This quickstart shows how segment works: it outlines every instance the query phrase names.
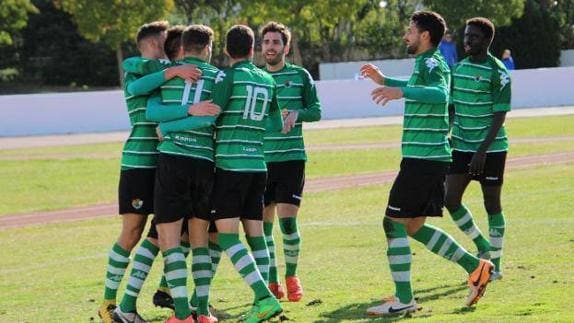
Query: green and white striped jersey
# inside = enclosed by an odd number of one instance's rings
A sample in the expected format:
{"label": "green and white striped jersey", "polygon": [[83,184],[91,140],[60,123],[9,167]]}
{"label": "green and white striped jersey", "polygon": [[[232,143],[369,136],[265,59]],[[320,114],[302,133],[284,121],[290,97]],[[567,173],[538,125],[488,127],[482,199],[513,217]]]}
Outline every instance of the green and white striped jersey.
{"label": "green and white striped jersey", "polygon": [[310,74],[303,68],[292,64],[286,63],[283,69],[275,72],[269,72],[273,77],[277,85],[277,97],[278,105],[280,110],[286,109],[290,111],[298,111],[298,119],[294,128],[289,133],[284,134],[280,131],[271,131],[266,133],[264,139],[264,150],[266,162],[278,162],[294,160],[307,160],[304,144],[302,122],[311,122],[320,120],[321,116],[321,105],[318,98],[315,84]]}
{"label": "green and white striped jersey", "polygon": [[448,104],[450,81],[450,71],[438,49],[434,48],[416,56],[414,72],[407,82],[386,78],[384,83],[389,86],[400,86],[404,93],[405,101],[402,142],[402,157],[448,162],[452,161],[451,151],[447,137],[449,132],[448,113]]}
{"label": "green and white striped jersey", "polygon": [[[493,113],[511,111],[511,81],[509,73],[501,61],[489,54],[486,61],[482,63],[473,63],[467,58],[458,63],[453,69],[452,103],[455,107],[455,115],[452,133],[452,144],[454,150],[466,152],[476,152],[488,134],[493,118]],[[508,141],[505,129],[502,125],[495,139],[488,148],[486,152],[500,152],[508,150]]]}
{"label": "green and white striped jersey", "polygon": [[213,102],[221,107],[222,111],[216,122],[216,167],[226,170],[241,172],[263,172],[267,171],[263,150],[263,138],[266,130],[279,130],[282,126],[282,118],[277,104],[276,93],[276,85],[271,75],[255,66],[252,62],[246,60],[237,63],[217,75],[214,89],[212,94]]}
{"label": "green and white striped jersey", "polygon": [[150,60],[139,57],[132,57],[125,60],[128,65],[124,64],[124,94],[128,112],[131,128],[131,132],[124,145],[122,154],[121,165],[122,170],[137,168],[156,168],[158,154],[157,147],[159,141],[155,131],[156,123],[148,121],[145,116],[148,95],[133,95],[127,90],[130,84],[148,73],[156,72],[164,68],[165,65],[156,60]]}
{"label": "green and white striped jersey", "polygon": [[[210,99],[215,82],[215,78],[219,70],[213,66],[197,58],[191,57],[187,57],[179,63],[194,64],[202,71],[202,76],[196,83],[189,83],[182,79],[177,77],[165,82],[161,87],[161,92],[162,102],[166,105],[165,109],[170,109],[169,105],[187,105]],[[204,128],[171,132],[164,135],[164,139],[159,145],[158,150],[162,153],[204,159],[214,162],[214,130],[212,125]]]}

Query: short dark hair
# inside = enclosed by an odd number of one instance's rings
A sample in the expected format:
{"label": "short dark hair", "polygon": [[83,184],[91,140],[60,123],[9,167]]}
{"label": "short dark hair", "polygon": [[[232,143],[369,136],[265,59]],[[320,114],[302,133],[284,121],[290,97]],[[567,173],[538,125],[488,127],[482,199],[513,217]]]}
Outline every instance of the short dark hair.
{"label": "short dark hair", "polygon": [[267,32],[277,32],[281,34],[284,46],[285,45],[289,45],[290,43],[291,37],[291,33],[288,28],[284,25],[280,23],[274,21],[270,21],[262,27],[261,32],[261,37],[263,38]]}
{"label": "short dark hair", "polygon": [[227,52],[231,58],[240,58],[247,57],[250,51],[254,45],[254,34],[253,30],[249,27],[244,25],[235,25],[230,28],[226,35],[226,48]]}
{"label": "short dark hair", "polygon": [[136,37],[136,42],[139,47],[140,42],[150,37],[155,37],[169,28],[169,23],[166,21],[155,21],[143,25],[139,28]]}
{"label": "short dark hair", "polygon": [[209,27],[204,25],[197,24],[188,26],[183,33],[182,38],[182,44],[184,51],[189,52],[199,52],[209,45],[213,40],[214,34],[213,30]]}
{"label": "short dark hair", "polygon": [[428,31],[430,35],[432,45],[436,47],[442,39],[447,28],[446,23],[442,16],[435,12],[429,11],[416,11],[411,17],[411,21],[416,25],[420,32]]}
{"label": "short dark hair", "polygon": [[470,25],[478,27],[490,41],[492,41],[494,37],[495,33],[495,27],[493,23],[488,19],[483,17],[476,17],[469,19],[466,21],[466,25]]}
{"label": "short dark hair", "polygon": [[164,51],[169,60],[172,61],[176,58],[182,43],[182,33],[184,32],[185,26],[181,25],[177,25],[172,27],[167,30],[167,35],[166,40],[164,46]]}

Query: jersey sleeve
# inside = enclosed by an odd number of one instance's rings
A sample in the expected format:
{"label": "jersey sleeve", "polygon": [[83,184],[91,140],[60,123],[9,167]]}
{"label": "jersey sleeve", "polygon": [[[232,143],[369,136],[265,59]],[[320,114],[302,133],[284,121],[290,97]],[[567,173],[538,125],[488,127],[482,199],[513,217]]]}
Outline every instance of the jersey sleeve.
{"label": "jersey sleeve", "polygon": [[300,73],[304,81],[302,94],[303,104],[303,109],[299,110],[298,119],[297,121],[302,122],[310,122],[319,121],[321,118],[321,105],[318,97],[315,83],[311,75],[306,70],[302,69]]}
{"label": "jersey sleeve", "polygon": [[167,65],[157,60],[144,59],[140,57],[131,57],[124,60],[122,64],[122,67],[125,72],[142,75],[145,75],[163,70]]}
{"label": "jersey sleeve", "polygon": [[177,132],[197,129],[212,126],[217,118],[217,116],[190,116],[183,119],[165,122],[160,122],[159,126],[161,133],[164,135],[170,132]]}
{"label": "jersey sleeve", "polygon": [[138,96],[142,95],[146,95],[152,92],[161,86],[165,81],[165,71],[159,71],[154,73],[148,74],[134,81],[127,85],[127,92],[132,95]]}
{"label": "jersey sleeve", "polygon": [[494,70],[492,79],[491,80],[491,87],[493,102],[493,112],[507,112],[511,110],[511,80],[510,75],[505,68],[498,67]]}
{"label": "jersey sleeve", "polygon": [[147,120],[157,122],[164,122],[176,120],[184,118],[188,116],[188,106],[173,104],[162,104],[162,99],[160,93],[155,93],[147,100],[146,118]]}
{"label": "jersey sleeve", "polygon": [[403,87],[407,86],[408,82],[408,80],[404,80],[390,77],[385,77],[384,81],[384,85],[386,86],[393,87]]}
{"label": "jersey sleeve", "polygon": [[450,69],[443,67],[435,58],[431,57],[425,61],[425,65],[421,69],[420,73],[424,81],[424,85],[408,85],[402,88],[403,92],[405,98],[432,104],[441,103],[447,103],[449,99],[450,75]]}
{"label": "jersey sleeve", "polygon": [[277,90],[276,85],[273,90],[273,95],[270,106],[269,111],[269,116],[266,121],[266,130],[274,132],[274,131],[278,131],[282,130],[283,126],[283,120],[280,108],[279,107],[277,97]]}

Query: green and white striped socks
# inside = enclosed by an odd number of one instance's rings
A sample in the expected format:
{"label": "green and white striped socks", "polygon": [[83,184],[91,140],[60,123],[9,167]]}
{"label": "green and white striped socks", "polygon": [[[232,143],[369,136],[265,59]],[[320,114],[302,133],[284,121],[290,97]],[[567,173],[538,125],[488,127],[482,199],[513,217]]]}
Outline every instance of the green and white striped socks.
{"label": "green and white striped socks", "polygon": [[269,277],[270,257],[268,249],[266,244],[265,237],[262,236],[254,237],[247,236],[246,238],[247,242],[250,247],[253,256],[258,269],[262,277],[266,284],[270,283],[269,282],[268,277]]}
{"label": "green and white striped socks", "polygon": [[276,260],[276,251],[273,234],[273,222],[263,222],[265,239],[267,247],[269,251],[270,260],[269,263],[269,268],[268,283],[277,283],[278,281],[277,269]]}
{"label": "green and white striped socks", "polygon": [[108,265],[106,275],[105,284],[104,299],[115,303],[116,300],[117,290],[124,275],[129,262],[130,251],[125,250],[117,243],[115,243],[110,251],[108,255]]}
{"label": "green and white striped socks", "polygon": [[495,266],[495,271],[502,272],[500,263],[503,252],[502,250],[503,246],[503,239],[505,231],[505,220],[504,216],[502,212],[494,214],[488,214],[489,232],[490,245],[491,247],[490,252],[491,260]]}
{"label": "green and white striped socks", "polygon": [[212,271],[213,273],[212,278],[214,277],[218,267],[221,257],[222,250],[219,244],[209,241],[208,243],[209,255],[211,259],[212,267]]}
{"label": "green and white striped socks", "polygon": [[164,265],[164,272],[168,285],[170,289],[170,293],[174,301],[175,311],[175,315],[178,319],[183,320],[187,318],[191,314],[188,302],[187,279],[186,259],[180,247],[170,249],[163,251]]}
{"label": "green and white striped socks", "polygon": [[237,233],[218,233],[218,242],[221,247],[227,254],[231,260],[236,270],[242,277],[247,284],[251,287],[255,294],[255,299],[258,300],[271,296],[271,294],[259,272],[256,267],[255,262],[241,242]]}
{"label": "green and white striped socks", "polygon": [[137,299],[144,282],[147,277],[152,266],[155,258],[159,252],[159,248],[151,243],[148,239],[145,239],[137,250],[133,261],[133,265],[128,282],[120,307],[123,313],[135,312]]}
{"label": "green and white striped socks", "polygon": [[411,252],[406,230],[403,224],[393,221],[385,217],[383,221],[383,225],[388,244],[387,255],[391,273],[395,286],[395,296],[399,299],[401,303],[407,304],[412,300],[413,296],[411,285]]}
{"label": "green and white striped socks", "polygon": [[199,247],[192,250],[192,274],[195,286],[194,296],[197,298],[197,311],[198,315],[209,315],[209,293],[211,281],[213,275],[211,258],[209,255],[209,249],[206,247]]}
{"label": "green and white striped socks", "polygon": [[479,263],[479,259],[469,253],[462,247],[449,235],[443,231],[441,229],[425,223],[417,232],[412,235],[414,239],[422,243],[432,252],[448,260],[456,263],[463,267],[467,273],[470,273],[478,267]]}
{"label": "green and white striped socks", "polygon": [[490,245],[488,240],[484,236],[478,227],[475,223],[473,217],[471,213],[466,206],[462,205],[459,209],[452,213],[451,214],[452,219],[453,219],[458,227],[469,237],[473,240],[479,252],[482,253],[488,252],[490,249]]}
{"label": "green and white striped socks", "polygon": [[296,217],[287,217],[285,218],[280,218],[280,224],[281,230],[283,234],[283,244],[284,254],[286,265],[286,277],[295,276],[298,264],[299,254],[300,254],[301,240],[298,228],[297,223]]}
{"label": "green and white striped socks", "polygon": [[[162,274],[162,277],[159,285],[158,290],[165,292],[169,294],[169,289],[166,278],[165,279],[165,274]],[[187,259],[188,256],[190,252],[190,243],[186,241],[181,241],[180,244],[181,249],[186,259]]]}

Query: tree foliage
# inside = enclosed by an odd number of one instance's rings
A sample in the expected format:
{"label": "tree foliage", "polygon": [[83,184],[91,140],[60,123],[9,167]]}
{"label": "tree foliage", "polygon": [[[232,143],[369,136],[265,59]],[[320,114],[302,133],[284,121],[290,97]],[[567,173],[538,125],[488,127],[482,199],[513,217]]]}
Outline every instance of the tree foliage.
{"label": "tree foliage", "polygon": [[523,16],[519,18],[515,18],[510,26],[498,28],[496,34],[492,47],[492,51],[500,57],[503,50],[507,48],[512,50],[512,54],[517,68],[554,67],[558,65],[560,56],[561,44],[560,26],[557,18],[553,13],[553,6],[545,6],[545,0],[527,0]]}
{"label": "tree foliage", "polygon": [[456,30],[465,24],[466,20],[473,17],[480,16],[489,18],[495,25],[500,26],[509,25],[513,18],[517,18],[522,15],[524,8],[525,0],[505,0],[501,1],[485,0],[424,0],[423,3],[429,8],[441,14],[445,19],[451,30]]}
{"label": "tree foliage", "polygon": [[85,38],[94,42],[102,41],[112,48],[116,50],[116,56],[118,65],[119,79],[122,80],[121,63],[123,56],[121,48],[122,43],[133,39],[138,29],[142,24],[156,20],[165,18],[174,6],[173,0],[100,0],[96,1],[90,0],[54,0],[54,2],[66,12],[72,15],[74,21],[77,25],[79,31]]}
{"label": "tree foliage", "polygon": [[30,0],[2,0],[0,7],[0,45],[11,45],[14,40],[14,33],[26,27],[28,19],[28,14],[38,12],[37,8],[32,4]]}

